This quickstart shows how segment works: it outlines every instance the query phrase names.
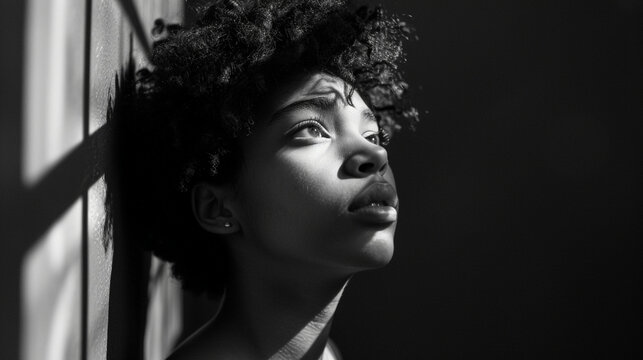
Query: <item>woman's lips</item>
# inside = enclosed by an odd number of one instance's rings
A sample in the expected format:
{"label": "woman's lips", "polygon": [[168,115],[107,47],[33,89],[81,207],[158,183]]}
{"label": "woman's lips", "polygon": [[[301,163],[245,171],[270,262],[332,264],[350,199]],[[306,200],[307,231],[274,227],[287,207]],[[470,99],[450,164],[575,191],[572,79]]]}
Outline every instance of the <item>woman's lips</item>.
{"label": "woman's lips", "polygon": [[368,185],[354,198],[348,208],[349,213],[358,220],[371,224],[378,225],[389,224],[397,221],[398,209],[398,198],[395,188],[390,184],[386,182],[376,182]]}
{"label": "woman's lips", "polygon": [[367,223],[376,225],[381,224],[389,224],[397,221],[397,211],[394,207],[388,206],[381,206],[369,206],[361,207],[351,212],[352,215],[357,219]]}

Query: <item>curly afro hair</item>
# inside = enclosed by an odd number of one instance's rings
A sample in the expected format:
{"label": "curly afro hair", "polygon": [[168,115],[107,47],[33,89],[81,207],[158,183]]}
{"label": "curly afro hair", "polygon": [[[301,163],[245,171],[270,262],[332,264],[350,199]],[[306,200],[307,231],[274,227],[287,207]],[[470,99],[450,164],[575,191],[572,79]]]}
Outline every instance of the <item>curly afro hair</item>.
{"label": "curly afro hair", "polygon": [[121,174],[119,204],[127,234],[160,258],[173,263],[173,272],[189,290],[217,295],[225,288],[227,251],[224,241],[213,241],[213,235],[201,229],[192,215],[189,190],[196,182],[205,180],[217,183],[234,183],[240,163],[239,139],[252,132],[254,124],[253,110],[262,96],[295,73],[319,71],[340,77],[351,85],[349,96],[356,89],[376,115],[384,140],[388,139],[405,123],[412,128],[418,120],[417,111],[407,102],[407,86],[398,67],[404,60],[402,43],[412,33],[406,23],[378,8],[353,7],[340,0],[287,0],[265,1],[219,0],[210,4],[193,27],[187,28],[176,26],[168,27],[165,36],[155,41],[151,61],[153,67],[137,72],[137,87],[131,91],[133,105],[126,111],[114,111],[114,117],[129,118],[116,122],[117,161]]}

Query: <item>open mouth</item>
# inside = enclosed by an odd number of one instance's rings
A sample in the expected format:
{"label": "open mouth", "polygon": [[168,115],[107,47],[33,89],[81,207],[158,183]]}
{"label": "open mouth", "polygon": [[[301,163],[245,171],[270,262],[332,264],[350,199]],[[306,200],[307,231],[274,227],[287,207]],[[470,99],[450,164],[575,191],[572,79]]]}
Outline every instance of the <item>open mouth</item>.
{"label": "open mouth", "polygon": [[385,202],[381,201],[379,202],[373,202],[366,206],[388,206]]}
{"label": "open mouth", "polygon": [[397,210],[398,206],[398,199],[396,191],[393,186],[386,182],[376,182],[369,185],[356,196],[347,209],[351,212],[364,207],[391,207]]}
{"label": "open mouth", "polygon": [[369,185],[356,196],[348,207],[348,211],[359,220],[371,224],[389,224],[397,220],[398,206],[398,199],[397,194],[393,186],[386,182],[376,182]]}

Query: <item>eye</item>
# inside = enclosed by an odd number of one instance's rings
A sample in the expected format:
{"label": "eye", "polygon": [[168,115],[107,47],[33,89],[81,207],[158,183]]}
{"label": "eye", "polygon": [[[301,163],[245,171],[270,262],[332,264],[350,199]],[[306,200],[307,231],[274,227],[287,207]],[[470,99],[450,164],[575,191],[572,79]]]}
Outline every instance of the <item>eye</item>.
{"label": "eye", "polygon": [[287,131],[286,135],[296,140],[312,139],[329,138],[330,136],[324,127],[319,120],[313,119],[309,119],[300,122],[294,125],[291,129]]}
{"label": "eye", "polygon": [[319,138],[323,137],[322,131],[319,128],[315,126],[310,125],[308,126],[303,128],[299,130],[295,133],[295,137],[308,137]]}
{"label": "eye", "polygon": [[380,136],[378,133],[375,133],[365,136],[365,139],[370,142],[376,145],[380,145]]}
{"label": "eye", "polygon": [[390,135],[387,131],[383,129],[379,129],[377,133],[372,133],[366,136],[365,137],[366,140],[376,145],[384,147],[388,145],[390,141]]}

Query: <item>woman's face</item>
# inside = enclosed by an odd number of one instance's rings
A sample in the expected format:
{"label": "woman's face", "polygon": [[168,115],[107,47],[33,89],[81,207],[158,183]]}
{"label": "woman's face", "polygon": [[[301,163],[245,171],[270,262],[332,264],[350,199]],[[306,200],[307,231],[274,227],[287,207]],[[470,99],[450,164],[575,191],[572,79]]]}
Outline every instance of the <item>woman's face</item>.
{"label": "woman's face", "polygon": [[234,241],[243,241],[260,253],[280,261],[320,266],[343,273],[382,266],[388,263],[393,253],[393,240],[397,219],[398,203],[394,180],[385,149],[379,145],[379,130],[375,117],[356,91],[349,102],[346,97],[347,85],[340,78],[320,73],[303,77],[283,87],[271,96],[259,117],[256,131],[243,144],[244,166],[241,171],[235,203],[235,216],[240,226],[242,238]]}

